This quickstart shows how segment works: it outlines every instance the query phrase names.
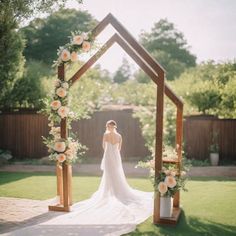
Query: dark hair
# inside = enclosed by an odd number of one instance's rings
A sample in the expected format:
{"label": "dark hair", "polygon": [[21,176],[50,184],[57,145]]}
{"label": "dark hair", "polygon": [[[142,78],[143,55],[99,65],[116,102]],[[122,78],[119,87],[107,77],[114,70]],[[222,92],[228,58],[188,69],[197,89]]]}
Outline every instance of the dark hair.
{"label": "dark hair", "polygon": [[115,126],[115,128],[117,128],[117,124],[116,121],[112,120],[110,120],[106,122],[106,127],[109,125]]}

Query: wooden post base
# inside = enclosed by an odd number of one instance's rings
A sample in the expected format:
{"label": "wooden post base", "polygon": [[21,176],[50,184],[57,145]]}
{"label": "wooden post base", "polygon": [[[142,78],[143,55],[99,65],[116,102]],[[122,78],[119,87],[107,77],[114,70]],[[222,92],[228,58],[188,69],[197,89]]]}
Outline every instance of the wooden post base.
{"label": "wooden post base", "polygon": [[173,207],[173,210],[172,217],[165,218],[161,218],[156,222],[154,222],[154,224],[169,225],[175,226],[177,223],[181,213],[181,208]]}
{"label": "wooden post base", "polygon": [[59,205],[51,206],[53,205],[49,206],[48,207],[49,211],[55,211],[66,212],[70,212],[70,206],[64,207],[63,205]]}

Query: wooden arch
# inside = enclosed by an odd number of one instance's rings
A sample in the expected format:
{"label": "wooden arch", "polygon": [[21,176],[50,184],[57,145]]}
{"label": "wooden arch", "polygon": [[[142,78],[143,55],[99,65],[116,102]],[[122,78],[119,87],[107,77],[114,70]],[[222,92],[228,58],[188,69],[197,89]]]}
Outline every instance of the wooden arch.
{"label": "wooden arch", "polygon": [[[179,97],[165,84],[165,70],[160,65],[135,39],[112,14],[108,14],[94,29],[92,32],[94,38],[100,34],[109,23],[115,28],[118,33],[116,33],[82,66],[70,79],[73,84],[80,79],[85,72],[116,42],[139,66],[153,81],[157,86],[156,117],[156,133],[155,156],[155,176],[159,176],[159,172],[162,168],[163,127],[164,94],[174,103],[177,109],[176,116],[176,144],[178,157],[178,161],[163,161],[166,162],[170,162],[176,164],[179,169],[180,167],[182,156],[182,146],[183,112],[183,103]],[[53,206],[49,206],[49,210],[62,211],[70,211],[70,205],[72,205],[71,183],[72,175],[71,166],[63,164],[63,169],[57,168],[57,194],[60,198],[60,205]],[[177,221],[180,214],[180,196],[178,191],[174,197],[174,205],[173,216],[170,218],[160,218],[160,198],[158,193],[154,200],[154,205],[153,224],[175,224]],[[61,138],[67,138],[67,123],[66,118],[61,120]],[[58,76],[60,79],[64,79],[65,75],[64,63],[58,66]]]}

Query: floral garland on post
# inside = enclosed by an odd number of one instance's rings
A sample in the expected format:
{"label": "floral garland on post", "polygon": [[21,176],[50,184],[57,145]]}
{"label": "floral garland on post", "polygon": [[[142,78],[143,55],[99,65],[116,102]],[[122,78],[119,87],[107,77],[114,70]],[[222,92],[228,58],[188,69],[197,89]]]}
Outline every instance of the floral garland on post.
{"label": "floral garland on post", "polygon": [[[70,136],[66,139],[61,138],[61,133],[60,124],[62,119],[66,118],[67,120],[68,129],[71,129],[71,120],[77,120],[78,118],[70,108],[70,103],[69,90],[71,86],[71,81],[66,81],[65,78],[58,78],[54,84],[54,89],[51,97],[46,103],[46,107],[40,112],[49,116],[48,117],[50,130],[48,138],[43,137],[44,142],[48,148],[50,154],[48,159],[56,161],[60,165],[65,162],[66,164],[70,164],[76,161],[79,155],[83,154],[85,147],[76,140],[72,138],[72,132],[70,132]],[[91,45],[92,37],[91,33],[82,33],[74,32],[70,38],[70,42],[63,46],[64,47],[59,47],[57,55],[60,57],[54,62],[54,66],[59,66],[63,64],[65,65],[74,62],[78,61],[78,54],[87,52],[91,49]]]}

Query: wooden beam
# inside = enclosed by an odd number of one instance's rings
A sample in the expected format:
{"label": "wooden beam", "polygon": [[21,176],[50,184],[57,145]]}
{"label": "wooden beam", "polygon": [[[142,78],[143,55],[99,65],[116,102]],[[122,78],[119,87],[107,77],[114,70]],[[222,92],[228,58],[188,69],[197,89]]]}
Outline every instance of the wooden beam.
{"label": "wooden beam", "polygon": [[[116,41],[130,57],[134,60],[147,75],[159,86],[159,83],[158,76],[153,70],[143,59],[140,54],[138,54],[125,42],[123,38],[121,38],[118,34],[114,34]],[[182,102],[178,97],[169,87],[165,82],[164,85],[164,92],[167,97],[178,107],[182,107]]]}
{"label": "wooden beam", "polygon": [[[162,168],[162,160],[163,140],[163,131],[164,101],[164,74],[160,74],[160,81],[162,82],[158,87],[157,85],[157,90],[156,111],[156,134],[155,141],[156,139],[155,150],[155,178],[159,177],[160,173],[159,172]],[[160,221],[160,194],[156,192],[154,200],[154,206],[153,223],[157,225]]]}
{"label": "wooden beam", "polygon": [[81,77],[98,59],[114,44],[115,40],[115,36],[113,35],[96,53],[96,54],[91,57],[75,74],[71,77],[69,81],[72,81],[72,85],[74,83],[81,78]]}

